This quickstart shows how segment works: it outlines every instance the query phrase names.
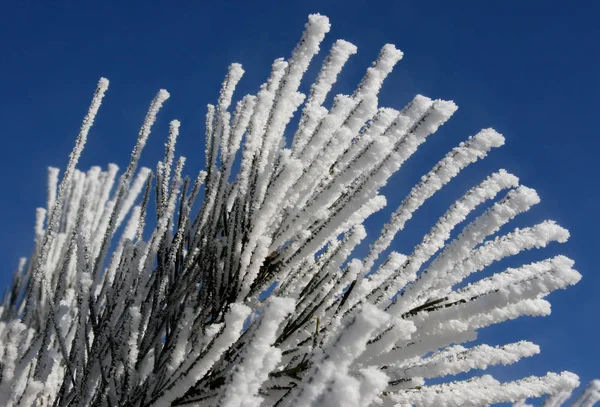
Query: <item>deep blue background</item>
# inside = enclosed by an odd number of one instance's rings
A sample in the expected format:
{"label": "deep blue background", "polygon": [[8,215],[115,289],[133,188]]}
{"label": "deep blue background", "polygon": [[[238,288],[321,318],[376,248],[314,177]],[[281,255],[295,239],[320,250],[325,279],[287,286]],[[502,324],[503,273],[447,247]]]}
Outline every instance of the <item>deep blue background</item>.
{"label": "deep blue background", "polygon": [[[507,145],[467,171],[422,208],[395,243],[400,252],[409,252],[449,204],[492,171],[504,167],[540,193],[543,202],[514,223],[523,227],[550,217],[569,229],[573,235],[569,243],[502,263],[497,269],[561,252],[574,259],[584,279],[575,287],[552,294],[553,314],[546,318],[524,318],[482,331],[480,338],[495,345],[526,338],[542,345],[542,354],[507,368],[491,370],[501,380],[568,369],[579,374],[583,383],[600,376],[600,358],[597,351],[600,306],[597,261],[600,247],[598,214],[598,123],[600,10],[596,2],[518,1],[488,2],[476,1],[446,2],[430,1],[418,2],[383,1],[289,2],[103,2],[3,2],[0,8],[0,139],[2,143],[0,213],[0,285],[4,287],[19,258],[31,251],[35,208],[45,205],[46,166],[51,165],[63,168],[98,78],[103,75],[112,81],[79,167],[115,162],[123,168],[151,98],[161,86],[172,92],[144,154],[143,163],[152,167],[162,154],[169,120],[176,118],[183,122],[178,152],[188,157],[187,174],[194,175],[203,163],[203,123],[206,103],[214,102],[229,62],[242,62],[246,72],[236,96],[255,91],[266,77],[273,58],[290,55],[309,13],[318,12],[329,16],[333,27],[306,78],[310,84],[327,49],[339,37],[355,43],[359,50],[346,67],[335,92],[350,93],[382,45],[391,41],[406,54],[385,84],[379,102],[399,109],[417,93],[455,101],[460,107],[454,118],[421,148],[384,190],[393,209],[416,181],[448,150],[483,127],[493,127],[507,136]],[[369,234],[377,233],[389,210],[368,223]]]}

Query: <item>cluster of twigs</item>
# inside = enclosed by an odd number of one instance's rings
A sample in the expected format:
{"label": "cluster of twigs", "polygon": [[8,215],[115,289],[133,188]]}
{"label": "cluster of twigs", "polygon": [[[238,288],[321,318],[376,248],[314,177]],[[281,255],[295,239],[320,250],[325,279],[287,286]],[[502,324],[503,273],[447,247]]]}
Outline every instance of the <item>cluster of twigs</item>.
{"label": "cluster of twigs", "polygon": [[[289,60],[276,59],[269,77],[256,96],[246,95],[231,109],[233,92],[244,71],[237,63],[230,67],[216,105],[209,107],[206,119],[206,168],[193,181],[183,176],[185,158],[174,159],[179,122],[172,121],[164,158],[154,172],[137,164],[160,107],[169,95],[162,89],[152,102],[127,167],[119,178],[114,164],[104,171],[95,166],[85,174],[75,168],[109,81],[101,80],[61,181],[57,169],[50,169],[47,209],[38,209],[34,253],[22,261],[0,307],[0,404],[10,406],[137,406],[204,405],[232,406],[387,405],[482,405],[568,391],[577,385],[577,377],[568,372],[501,383],[488,376],[428,386],[426,380],[499,364],[507,364],[540,352],[536,345],[524,341],[497,347],[459,345],[474,340],[479,328],[522,316],[548,315],[550,305],[543,297],[580,280],[571,260],[560,256],[505,271],[458,289],[457,283],[507,256],[568,238],[568,232],[551,221],[492,238],[502,226],[540,201],[534,190],[518,185],[518,178],[501,170],[489,176],[453,204],[408,256],[387,249],[417,209],[462,170],[505,142],[503,136],[488,128],[453,149],[423,177],[393,214],[363,260],[350,258],[355,247],[367,236],[362,222],[387,203],[378,192],[416,149],[456,111],[455,103],[418,96],[401,111],[377,106],[377,96],[383,81],[403,54],[387,44],[352,95],[337,95],[330,110],[323,105],[344,64],[357,48],[342,40],[335,42],[307,98],[297,91],[303,75],[329,28],[327,17],[311,15],[302,38]],[[293,115],[303,105],[290,149],[283,136]],[[489,208],[473,220],[468,215],[486,203]],[[155,204],[157,220],[147,220],[148,207]],[[463,231],[451,239],[451,233],[464,222]]]}

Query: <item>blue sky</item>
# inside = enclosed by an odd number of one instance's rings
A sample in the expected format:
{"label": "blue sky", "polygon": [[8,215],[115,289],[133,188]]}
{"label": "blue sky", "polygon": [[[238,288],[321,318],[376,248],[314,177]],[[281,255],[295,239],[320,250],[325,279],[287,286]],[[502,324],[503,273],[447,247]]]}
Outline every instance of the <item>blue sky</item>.
{"label": "blue sky", "polygon": [[[425,205],[396,243],[396,248],[407,253],[449,204],[492,171],[504,167],[539,192],[543,202],[516,222],[517,227],[529,225],[552,218],[572,232],[569,243],[518,258],[520,262],[562,252],[575,260],[583,279],[577,286],[550,296],[554,311],[549,318],[517,320],[482,332],[481,339],[496,344],[526,338],[542,345],[542,354],[515,366],[493,371],[500,379],[563,370],[578,372],[584,383],[600,375],[600,357],[597,350],[600,308],[598,258],[599,248],[598,184],[600,147],[597,130],[600,62],[600,26],[596,21],[600,6],[593,2],[520,1],[486,2],[476,1],[447,2],[349,1],[253,2],[95,2],[4,2],[0,16],[0,124],[3,156],[0,162],[0,223],[4,229],[0,235],[0,285],[4,286],[22,254],[27,256],[32,246],[35,207],[45,205],[46,166],[64,166],[98,78],[105,75],[112,83],[80,164],[81,169],[113,162],[124,166],[149,102],[159,87],[172,92],[148,145],[143,162],[151,167],[161,155],[170,119],[182,120],[179,153],[189,158],[187,174],[195,174],[203,161],[203,118],[206,104],[214,101],[229,62],[241,62],[246,71],[237,95],[256,91],[276,57],[288,57],[300,35],[308,14],[316,11],[329,16],[333,25],[319,56],[307,74],[307,80],[314,78],[324,53],[335,39],[343,38],[357,45],[359,50],[346,67],[335,92],[351,92],[383,43],[392,42],[406,54],[384,86],[379,103],[399,109],[416,94],[454,100],[460,108],[453,118],[419,150],[384,190],[393,209],[415,182],[452,147],[484,127],[493,127],[507,137],[507,144],[458,178],[430,204]],[[388,212],[376,216],[368,225],[369,233],[377,233]]]}

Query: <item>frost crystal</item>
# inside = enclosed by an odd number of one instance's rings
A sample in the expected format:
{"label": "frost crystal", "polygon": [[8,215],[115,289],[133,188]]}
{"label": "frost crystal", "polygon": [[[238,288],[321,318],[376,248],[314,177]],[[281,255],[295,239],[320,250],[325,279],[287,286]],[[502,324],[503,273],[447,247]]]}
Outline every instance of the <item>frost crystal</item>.
{"label": "frost crystal", "polygon": [[[336,95],[330,109],[323,104],[347,61],[358,49],[342,39],[334,43],[307,97],[299,92],[301,80],[330,26],[327,17],[311,14],[302,37],[289,60],[277,59],[259,92],[232,103],[235,88],[245,72],[238,63],[230,66],[216,104],[209,105],[206,120],[206,167],[193,182],[183,175],[185,159],[174,154],[180,123],[172,120],[163,158],[154,171],[137,165],[160,108],[170,95],[162,89],[153,100],[124,173],[118,178],[116,165],[82,172],[75,168],[109,83],[101,78],[62,179],[57,169],[50,167],[47,208],[37,210],[34,251],[29,259],[22,259],[0,307],[0,405],[7,406],[307,406],[476,406],[504,402],[524,404],[527,398],[550,394],[545,405],[558,407],[578,384],[578,377],[568,371],[502,383],[480,372],[490,366],[511,364],[540,352],[538,345],[525,341],[495,346],[472,344],[481,328],[523,316],[547,315],[551,308],[545,298],[553,291],[579,282],[580,276],[570,259],[560,255],[471,281],[477,273],[506,257],[568,239],[569,232],[551,221],[496,236],[504,225],[539,202],[538,194],[503,169],[486,177],[452,205],[409,255],[388,250],[418,209],[464,169],[504,143],[503,135],[485,128],[453,149],[428,172],[394,211],[363,259],[353,258],[354,249],[367,238],[364,221],[388,204],[380,190],[408,159],[458,109],[454,103],[417,95],[402,111],[378,106],[378,91],[403,54],[392,45],[386,44],[352,95]],[[588,407],[600,399],[597,382],[593,382],[575,405]],[[156,220],[147,218],[149,205],[156,205]],[[457,381],[450,376],[470,371],[470,378]],[[296,128],[289,129],[293,115],[300,116]]]}

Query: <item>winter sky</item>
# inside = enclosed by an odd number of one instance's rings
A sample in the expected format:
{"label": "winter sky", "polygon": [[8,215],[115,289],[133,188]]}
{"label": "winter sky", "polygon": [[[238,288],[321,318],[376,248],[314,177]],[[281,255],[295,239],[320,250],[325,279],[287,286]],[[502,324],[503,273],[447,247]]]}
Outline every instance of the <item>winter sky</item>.
{"label": "winter sky", "polygon": [[494,271],[561,253],[573,258],[584,279],[575,287],[551,295],[552,315],[545,318],[524,318],[481,331],[480,341],[495,345],[526,338],[542,346],[541,355],[489,371],[501,380],[568,369],[580,375],[583,384],[600,375],[600,356],[597,350],[600,308],[598,185],[600,146],[597,123],[600,80],[600,24],[596,21],[600,6],[591,1],[568,2],[548,1],[461,2],[351,1],[252,2],[248,1],[208,2],[4,2],[0,15],[0,118],[3,158],[0,162],[0,222],[3,230],[0,234],[0,287],[7,283],[21,256],[27,256],[32,248],[35,208],[45,204],[46,166],[64,167],[98,78],[105,75],[112,82],[78,168],[114,162],[124,167],[150,100],[160,87],[172,93],[149,140],[142,163],[151,167],[162,156],[169,120],[177,118],[182,122],[178,152],[188,157],[187,174],[196,174],[203,160],[205,104],[214,101],[229,63],[240,62],[246,71],[236,94],[254,93],[267,75],[273,58],[288,56],[299,38],[308,14],[318,12],[330,17],[332,25],[321,52],[307,73],[307,85],[313,80],[326,50],[338,37],[358,45],[358,54],[352,57],[335,88],[335,93],[351,92],[383,44],[392,42],[406,53],[384,85],[379,104],[400,109],[416,94],[454,100],[460,108],[453,118],[420,149],[384,189],[389,207],[366,224],[370,235],[377,234],[387,217],[409,190],[448,150],[482,128],[493,127],[507,137],[506,145],[460,175],[419,211],[395,246],[399,252],[408,253],[451,203],[490,173],[502,167],[519,176],[522,183],[537,190],[543,202],[516,221],[517,226],[526,227],[550,218],[571,231],[570,242],[499,263]]}

